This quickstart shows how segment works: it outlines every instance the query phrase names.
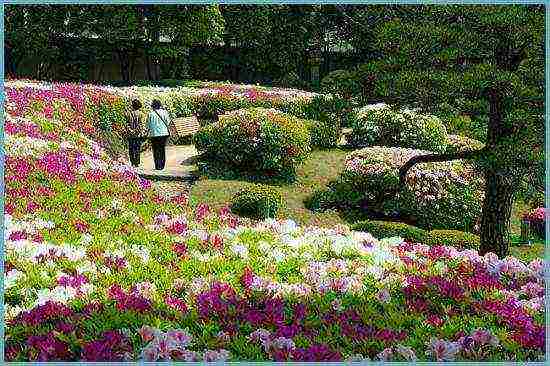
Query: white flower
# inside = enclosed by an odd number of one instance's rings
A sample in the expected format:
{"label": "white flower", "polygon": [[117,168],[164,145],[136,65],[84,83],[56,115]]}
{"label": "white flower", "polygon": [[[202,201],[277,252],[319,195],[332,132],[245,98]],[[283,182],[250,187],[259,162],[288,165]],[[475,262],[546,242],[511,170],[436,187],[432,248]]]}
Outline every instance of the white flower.
{"label": "white flower", "polygon": [[80,262],[79,264],[76,268],[77,273],[79,274],[83,274],[87,273],[96,274],[97,272],[97,268],[95,264],[87,260]]}
{"label": "white flower", "polygon": [[270,255],[276,262],[280,262],[284,260],[285,259],[285,255],[280,249],[276,248],[274,248]]}
{"label": "white flower", "polygon": [[248,258],[248,250],[246,246],[241,244],[233,244],[231,248],[232,252],[239,257],[243,258],[244,259]]}
{"label": "white flower", "polygon": [[16,284],[16,282],[25,277],[24,273],[21,272],[16,269],[13,269],[5,273],[4,280],[4,289],[6,290],[12,287]]}

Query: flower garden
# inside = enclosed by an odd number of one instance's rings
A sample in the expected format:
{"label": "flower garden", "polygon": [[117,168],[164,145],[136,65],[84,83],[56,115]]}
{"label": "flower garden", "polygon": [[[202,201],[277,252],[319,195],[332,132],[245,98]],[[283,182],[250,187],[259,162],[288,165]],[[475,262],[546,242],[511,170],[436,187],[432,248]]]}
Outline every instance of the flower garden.
{"label": "flower garden", "polygon": [[[197,137],[196,146],[204,151],[202,170],[210,174],[217,151],[233,177],[242,173],[292,176],[314,147],[336,144],[341,132],[329,128],[327,108],[334,102],[330,97],[296,90],[207,83],[195,88],[112,87],[10,80],[5,83],[5,254],[5,360],[10,361],[345,361],[381,360],[386,361],[543,361],[545,344],[544,262],[539,258],[526,263],[512,256],[501,259],[491,253],[482,256],[473,248],[446,245],[440,235],[416,241],[405,235],[384,235],[341,224],[324,227],[301,225],[291,218],[248,219],[234,214],[229,203],[219,208],[181,194],[169,197],[161,194],[120,156],[124,123],[123,112],[132,96],[147,102],[159,97],[173,116],[197,115],[214,121],[203,128]],[[424,150],[448,151],[480,142],[449,135],[434,116],[413,117],[415,112],[392,112],[382,109],[360,112],[352,131],[357,149],[346,155],[344,170],[315,203],[318,210],[345,205],[376,205],[379,186],[396,182],[396,169],[403,160]],[[475,231],[480,209],[479,178],[471,166],[458,162],[428,164],[415,170],[398,200],[384,202],[382,209],[414,217],[419,228]],[[406,118],[419,122],[416,127],[392,133]],[[266,210],[272,217],[273,203],[282,204],[280,195],[274,195]],[[531,221],[544,221],[544,210],[527,215]],[[253,172],[245,171],[254,160]],[[255,196],[265,191],[256,186]]]}

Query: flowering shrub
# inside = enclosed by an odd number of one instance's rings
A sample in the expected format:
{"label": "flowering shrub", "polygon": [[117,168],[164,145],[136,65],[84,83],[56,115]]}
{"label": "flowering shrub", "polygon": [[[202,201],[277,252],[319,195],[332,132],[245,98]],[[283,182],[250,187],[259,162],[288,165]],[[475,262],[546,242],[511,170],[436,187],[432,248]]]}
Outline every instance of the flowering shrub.
{"label": "flowering shrub", "polygon": [[221,116],[219,121],[203,128],[194,137],[197,150],[202,154],[201,158],[209,166],[222,166],[224,170],[239,172],[252,172],[257,174],[278,175],[285,177],[293,177],[298,164],[305,160],[310,150],[310,137],[309,132],[302,120],[273,109],[254,108],[229,112]]}
{"label": "flowering shrub", "polygon": [[281,193],[275,189],[269,186],[260,184],[251,184],[251,185],[239,191],[233,196],[232,201],[231,210],[235,213],[242,216],[258,219],[263,219],[275,217],[279,208],[283,205],[283,201]]}
{"label": "flowering shrub", "polygon": [[352,126],[353,130],[349,137],[349,143],[354,147],[386,146],[410,148],[425,150],[436,152],[445,152],[448,143],[446,130],[444,125],[437,117],[418,113],[410,110],[395,111],[388,107],[382,105],[378,108],[365,108],[360,110],[358,114],[358,118]]}
{"label": "flowering shrub", "polygon": [[336,181],[331,183],[330,187],[333,192],[333,198],[344,205],[382,211],[389,215],[396,212],[402,217],[416,221],[417,226],[425,228],[442,228],[464,230],[472,230],[480,215],[483,193],[483,181],[471,166],[460,161],[429,163],[418,164],[409,171],[405,186],[400,188],[398,194],[382,202],[382,206],[378,206],[378,196],[386,190],[396,186],[399,181],[399,168],[413,156],[427,153],[419,150],[385,147],[373,147],[354,151],[347,156],[344,171]]}
{"label": "flowering shrub", "polygon": [[54,102],[31,108],[34,99],[52,93],[37,86],[31,91],[12,85],[6,95],[6,147],[4,237],[5,361],[248,361],[269,360],[282,361],[409,360],[541,361],[544,356],[544,266],[541,259],[527,264],[512,257],[501,259],[491,254],[479,256],[476,251],[409,243],[399,238],[381,239],[339,225],[333,228],[299,227],[292,221],[267,220],[253,225],[232,215],[227,207],[215,212],[205,204],[187,205],[187,196],[159,197],[148,181],[139,178],[131,166],[113,159],[100,144],[91,138],[97,131],[97,119],[89,121],[85,111],[69,111],[59,94]]}
{"label": "flowering shrub", "polygon": [[530,227],[532,228],[534,233],[540,238],[545,238],[545,227],[547,219],[548,212],[544,207],[540,207],[524,214],[523,216],[523,220],[529,223]]}
{"label": "flowering shrub", "polygon": [[472,150],[478,150],[484,147],[483,143],[477,140],[463,136],[457,135],[448,135],[447,138],[449,143],[447,147],[447,152],[451,153],[454,152],[458,152]]}

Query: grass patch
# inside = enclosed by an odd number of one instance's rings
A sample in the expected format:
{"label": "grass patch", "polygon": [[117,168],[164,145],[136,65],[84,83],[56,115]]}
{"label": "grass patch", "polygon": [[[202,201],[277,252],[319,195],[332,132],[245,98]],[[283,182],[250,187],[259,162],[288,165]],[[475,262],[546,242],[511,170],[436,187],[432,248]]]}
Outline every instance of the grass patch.
{"label": "grass patch", "polygon": [[[312,225],[328,227],[344,223],[338,212],[330,211],[314,213],[305,207],[304,202],[314,191],[325,187],[329,182],[337,177],[342,170],[347,151],[342,149],[333,149],[329,150],[320,150],[312,151],[310,158],[298,168],[295,182],[288,184],[277,182],[271,185],[282,194],[286,206],[279,210],[277,218],[291,218],[301,225]],[[219,208],[229,203],[235,193],[246,186],[247,182],[242,180],[212,179],[201,177],[191,189],[190,196],[191,203],[198,202],[204,202],[215,208]]]}

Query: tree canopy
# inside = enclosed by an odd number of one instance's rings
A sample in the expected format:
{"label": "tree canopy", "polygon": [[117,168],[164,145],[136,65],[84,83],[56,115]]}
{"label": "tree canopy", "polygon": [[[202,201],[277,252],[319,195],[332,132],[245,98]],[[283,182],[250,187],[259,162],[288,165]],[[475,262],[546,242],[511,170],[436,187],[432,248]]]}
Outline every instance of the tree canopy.
{"label": "tree canopy", "polygon": [[404,166],[401,172],[402,182],[411,166],[420,162],[460,159],[474,159],[484,173],[486,180],[485,198],[481,226],[481,252],[492,251],[505,256],[508,251],[508,231],[513,197],[523,176],[534,167],[543,152],[544,124],[544,8],[539,6],[510,5],[504,6],[446,6],[411,6],[405,14],[393,13],[375,26],[375,43],[384,56],[371,65],[372,75],[377,93],[393,104],[413,106],[428,111],[437,110],[444,102],[466,112],[473,105],[481,106],[481,112],[488,115],[486,147],[481,150],[442,155],[433,154],[417,157]]}

